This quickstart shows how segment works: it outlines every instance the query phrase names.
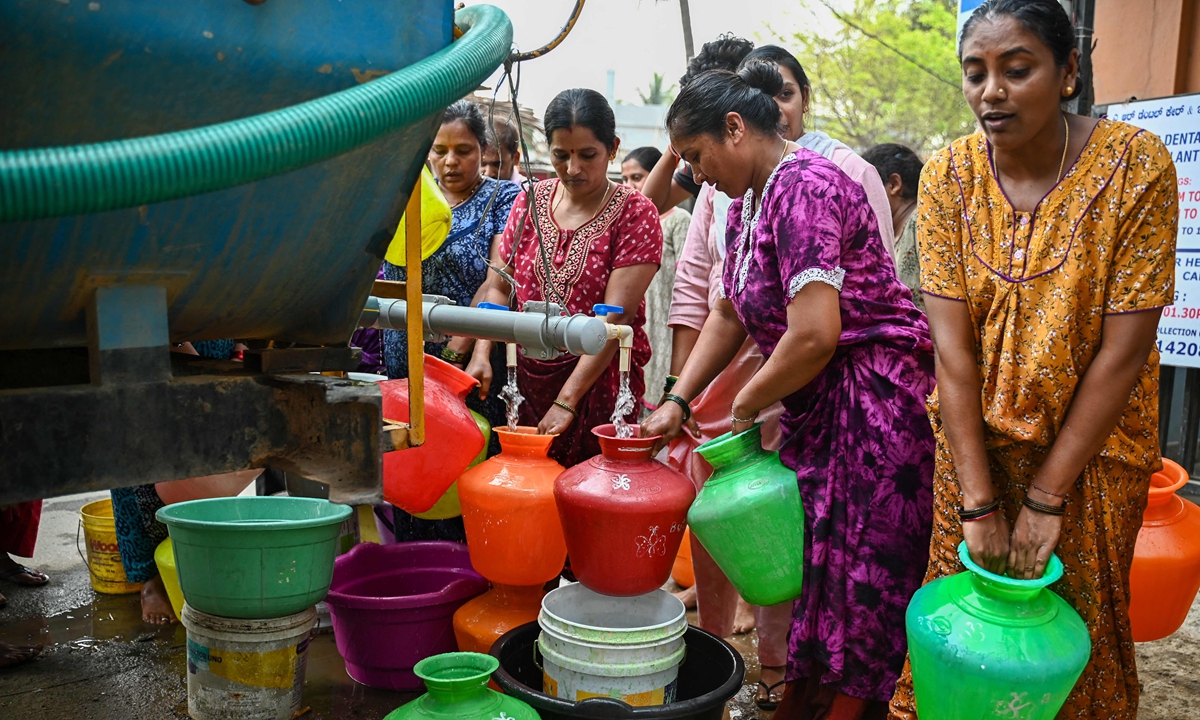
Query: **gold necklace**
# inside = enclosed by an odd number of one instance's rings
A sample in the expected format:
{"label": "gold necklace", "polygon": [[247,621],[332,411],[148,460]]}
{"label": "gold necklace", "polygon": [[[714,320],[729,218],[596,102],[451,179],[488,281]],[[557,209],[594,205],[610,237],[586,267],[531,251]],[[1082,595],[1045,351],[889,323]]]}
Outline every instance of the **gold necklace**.
{"label": "gold necklace", "polygon": [[[612,189],[612,183],[606,179],[606,185],[604,193],[602,194],[600,204],[596,207],[595,211],[588,216],[588,220],[584,220],[584,225],[593,218],[606,203],[610,192]],[[557,189],[560,193],[558,198],[552,207],[551,212],[552,217],[553,217],[565,196],[567,192],[562,186],[561,181]]]}
{"label": "gold necklace", "polygon": [[483,182],[483,176],[481,175],[477,180],[470,190],[463,198],[463,199],[455,203],[451,206],[451,210],[455,209],[472,198]]}
{"label": "gold necklace", "polygon": [[1056,180],[1056,185],[1061,181],[1065,167],[1065,162],[1068,150],[1070,137],[1069,130],[1069,123],[1067,119],[1067,114],[1063,113],[1065,136],[1064,146],[1060,162],[1060,166]]}

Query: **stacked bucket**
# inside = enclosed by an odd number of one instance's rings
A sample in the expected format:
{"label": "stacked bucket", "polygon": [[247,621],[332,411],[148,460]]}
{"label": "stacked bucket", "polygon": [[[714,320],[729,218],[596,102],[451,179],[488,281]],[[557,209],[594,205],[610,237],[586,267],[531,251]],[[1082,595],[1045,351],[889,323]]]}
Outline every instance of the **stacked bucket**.
{"label": "stacked bucket", "polygon": [[288,497],[233,497],[184,502],[160,508],[157,518],[169,527],[181,589],[186,602],[180,618],[187,631],[188,713],[194,720],[289,720],[301,710],[309,636],[318,618],[314,606],[327,596],[342,524],[354,510],[324,500]]}

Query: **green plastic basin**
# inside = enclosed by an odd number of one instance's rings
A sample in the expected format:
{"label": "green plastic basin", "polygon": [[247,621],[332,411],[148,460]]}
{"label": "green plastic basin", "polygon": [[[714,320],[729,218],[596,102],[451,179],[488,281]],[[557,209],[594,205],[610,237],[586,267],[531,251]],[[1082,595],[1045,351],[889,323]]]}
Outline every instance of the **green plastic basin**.
{"label": "green plastic basin", "polygon": [[201,612],[222,617],[250,619],[276,618],[300,612],[324,599],[330,586],[340,525],[353,512],[351,507],[317,499],[281,497],[233,497],[190,501],[162,507],[156,517],[168,526],[173,545],[181,589],[188,605]]}

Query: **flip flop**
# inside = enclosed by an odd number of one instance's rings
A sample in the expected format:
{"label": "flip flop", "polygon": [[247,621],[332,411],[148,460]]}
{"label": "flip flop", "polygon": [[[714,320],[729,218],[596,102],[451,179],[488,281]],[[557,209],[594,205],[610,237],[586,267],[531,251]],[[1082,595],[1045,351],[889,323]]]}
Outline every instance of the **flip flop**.
{"label": "flip flop", "polygon": [[782,698],[782,692],[778,699],[773,699],[773,694],[775,689],[786,684],[786,680],[782,680],[769,686],[760,680],[757,685],[766,690],[767,700],[761,700],[755,699],[755,703],[757,707],[765,711],[773,711],[777,709]]}
{"label": "flip flop", "polygon": [[[38,587],[46,585],[50,580],[48,576],[41,572],[18,564],[17,566],[7,571],[0,572],[0,581],[4,581],[12,583],[16,585],[27,587]],[[22,575],[28,575],[36,579],[34,582],[23,581],[15,579]]]}

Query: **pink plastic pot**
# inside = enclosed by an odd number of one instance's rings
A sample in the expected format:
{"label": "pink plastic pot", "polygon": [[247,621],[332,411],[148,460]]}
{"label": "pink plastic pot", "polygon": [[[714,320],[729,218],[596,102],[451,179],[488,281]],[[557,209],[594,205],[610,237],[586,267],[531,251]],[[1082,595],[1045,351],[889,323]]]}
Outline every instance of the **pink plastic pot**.
{"label": "pink plastic pot", "polygon": [[423,682],[413,673],[413,666],[425,657],[458,650],[452,625],[453,613],[464,603],[488,590],[488,582],[471,568],[467,546],[451,542],[409,542],[383,546],[370,543],[360,544],[335,561],[333,580],[326,602],[331,614],[338,651],[344,659],[349,676],[366,686],[401,691],[422,690]]}

